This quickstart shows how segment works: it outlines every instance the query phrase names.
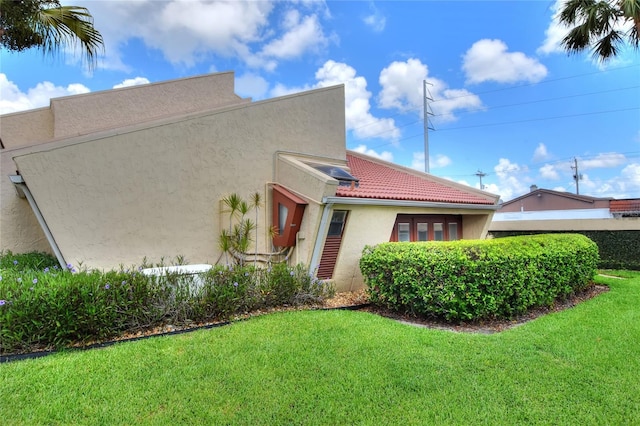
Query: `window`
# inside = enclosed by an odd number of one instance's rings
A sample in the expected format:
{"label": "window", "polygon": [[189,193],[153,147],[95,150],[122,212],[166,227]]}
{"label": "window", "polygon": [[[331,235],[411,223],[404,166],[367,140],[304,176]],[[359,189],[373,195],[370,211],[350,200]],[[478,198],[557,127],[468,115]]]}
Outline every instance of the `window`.
{"label": "window", "polygon": [[417,241],[428,241],[428,223],[417,223]]}
{"label": "window", "polygon": [[444,241],[457,240],[462,238],[462,215],[420,215],[398,214],[395,223],[390,240],[398,242],[409,241]]}
{"label": "window", "polygon": [[277,247],[290,247],[295,245],[296,235],[300,228],[305,207],[307,202],[280,185],[273,185],[272,190],[272,222],[273,226],[278,228],[276,234],[273,238],[273,245]]}
{"label": "window", "polygon": [[458,240],[457,232],[458,228],[458,223],[454,223],[456,222],[452,223],[448,223],[449,241]]}
{"label": "window", "polygon": [[286,225],[286,220],[288,216],[288,208],[284,205],[280,203],[278,203],[278,216],[279,214],[278,221],[278,235],[283,235],[284,230]]}
{"label": "window", "polygon": [[335,210],[332,215],[327,236],[331,237],[334,236],[340,236],[342,233],[346,218],[347,211],[341,211]]}
{"label": "window", "polygon": [[411,241],[410,240],[410,224],[408,223],[398,223],[398,241],[405,242]]}
{"label": "window", "polygon": [[443,224],[441,223],[434,223],[433,226],[434,230],[434,234],[433,239],[437,241],[444,241],[444,231]]}

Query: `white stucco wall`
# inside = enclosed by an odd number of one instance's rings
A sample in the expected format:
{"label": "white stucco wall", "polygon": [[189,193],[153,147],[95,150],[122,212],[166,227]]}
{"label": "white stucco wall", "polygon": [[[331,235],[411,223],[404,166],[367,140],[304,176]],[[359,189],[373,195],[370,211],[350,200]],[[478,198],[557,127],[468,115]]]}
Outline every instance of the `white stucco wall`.
{"label": "white stucco wall", "polygon": [[384,207],[335,204],[333,210],[348,210],[349,214],[344,231],[342,243],[333,276],[333,280],[338,291],[351,291],[359,289],[365,286],[364,280],[360,271],[359,262],[363,250],[366,245],[374,245],[389,241],[398,214],[408,214],[463,215],[463,239],[480,239],[485,237],[493,210],[481,211],[476,211],[464,209],[421,208],[403,207]]}
{"label": "white stucco wall", "polygon": [[[249,104],[244,104],[96,133],[3,152],[3,157],[12,157],[33,194],[66,260],[75,264],[81,262],[90,267],[109,268],[124,264],[138,264],[145,256],[151,261],[183,255],[192,263],[215,262],[219,255],[218,236],[220,231],[219,200],[233,192],[245,197],[264,191],[273,174],[275,152],[279,150],[295,151],[302,149],[308,154],[341,158],[345,157],[344,92],[342,85]],[[24,241],[6,239],[3,231],[3,242],[19,251],[27,246]],[[18,218],[3,215],[3,226],[13,226]],[[264,229],[269,216],[261,212],[259,226]],[[260,240],[260,251],[267,248],[266,237]]]}

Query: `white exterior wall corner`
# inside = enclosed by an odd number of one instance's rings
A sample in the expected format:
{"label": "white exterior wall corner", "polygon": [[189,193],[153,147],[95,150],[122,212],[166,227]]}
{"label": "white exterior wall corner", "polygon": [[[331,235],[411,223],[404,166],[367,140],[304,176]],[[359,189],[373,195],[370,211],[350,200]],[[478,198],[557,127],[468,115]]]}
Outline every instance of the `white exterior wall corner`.
{"label": "white exterior wall corner", "polygon": [[[274,181],[282,185],[304,199],[309,203],[305,208],[303,218],[298,235],[298,242],[295,253],[295,263],[302,263],[309,266],[317,239],[324,206],[322,202],[323,197],[335,195],[338,182],[334,179],[329,177],[305,164],[300,160],[316,161],[341,161],[335,159],[328,159],[324,157],[305,155],[301,153],[294,154],[279,152],[274,156]],[[343,149],[343,158],[346,158],[346,153]],[[346,164],[346,159],[341,162]],[[326,236],[320,236],[322,240]]]}
{"label": "white exterior wall corner", "polygon": [[[274,153],[279,150],[295,151],[302,148],[311,155],[338,157],[345,155],[344,108],[344,87],[336,86],[259,102],[109,131],[55,142],[15,151],[11,154],[40,208],[65,258],[75,264],[81,261],[89,267],[110,268],[123,264],[139,264],[144,256],[153,261],[183,254],[191,263],[214,262],[219,258],[218,237],[220,231],[219,200],[234,192],[246,197],[256,192],[262,192],[272,177]],[[2,216],[2,228],[16,226],[16,215]],[[17,252],[26,248],[26,241],[14,240],[5,242]],[[269,214],[260,215],[259,226],[264,229]],[[261,250],[269,243],[262,241]]]}
{"label": "white exterior wall corner", "polygon": [[[338,181],[320,172],[305,164],[297,158],[287,155],[279,154],[275,161],[275,176],[274,180],[301,195],[314,201],[319,204],[322,203],[323,198],[329,196],[335,196],[336,190],[338,186]],[[304,159],[317,162],[323,158],[309,156]]]}
{"label": "white exterior wall corner", "polygon": [[462,215],[463,223],[463,239],[482,239],[486,237],[493,210],[484,212],[461,208],[431,208],[357,205],[336,203],[333,210],[349,210],[349,214],[333,276],[333,280],[337,291],[352,291],[365,287],[365,283],[359,267],[362,251],[366,245],[376,245],[390,240],[397,214]]}

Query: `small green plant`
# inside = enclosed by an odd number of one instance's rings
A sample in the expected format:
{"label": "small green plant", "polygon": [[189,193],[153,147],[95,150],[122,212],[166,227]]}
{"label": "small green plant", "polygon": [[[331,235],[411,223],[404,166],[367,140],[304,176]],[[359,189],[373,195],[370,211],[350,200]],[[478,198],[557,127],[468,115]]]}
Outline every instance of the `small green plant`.
{"label": "small green plant", "polygon": [[[257,192],[253,197],[253,205],[243,200],[238,194],[234,193],[222,199],[224,205],[228,208],[229,218],[229,229],[221,231],[219,238],[219,246],[221,250],[227,257],[227,260],[230,255],[233,262],[239,265],[244,265],[248,251],[252,243],[256,243],[255,258],[257,259],[257,213],[260,203],[260,196]],[[254,222],[246,216],[253,207],[256,211],[256,222]],[[251,234],[256,231],[256,240],[254,241]]]}
{"label": "small green plant", "polygon": [[9,268],[20,271],[35,270],[41,270],[47,268],[52,268],[58,264],[57,260],[52,254],[41,252],[32,252],[20,254],[14,254],[9,250],[0,252],[0,269],[7,269]]}

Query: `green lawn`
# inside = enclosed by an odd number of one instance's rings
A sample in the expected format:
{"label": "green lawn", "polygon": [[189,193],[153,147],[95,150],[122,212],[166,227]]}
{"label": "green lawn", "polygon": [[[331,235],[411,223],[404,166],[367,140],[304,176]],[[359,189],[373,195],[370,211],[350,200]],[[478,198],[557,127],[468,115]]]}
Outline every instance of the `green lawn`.
{"label": "green lawn", "polygon": [[0,423],[10,425],[59,424],[244,424],[248,425],[339,424],[403,425],[408,424],[544,424],[601,425],[640,424],[640,273],[627,273],[628,279],[597,278],[612,290],[569,310],[547,316],[502,333],[490,335],[456,333],[412,327],[366,313],[347,311],[303,311],[268,315],[214,329],[120,344],[105,349],[61,353],[39,359],[0,364]]}

